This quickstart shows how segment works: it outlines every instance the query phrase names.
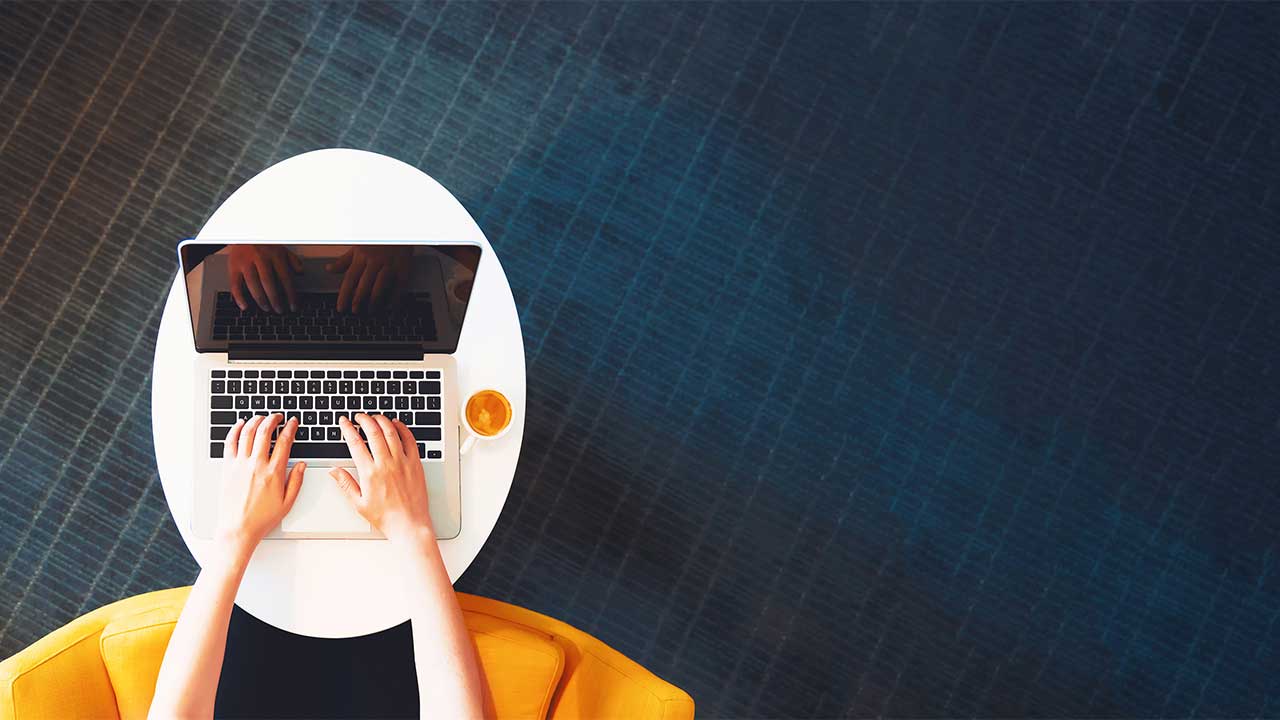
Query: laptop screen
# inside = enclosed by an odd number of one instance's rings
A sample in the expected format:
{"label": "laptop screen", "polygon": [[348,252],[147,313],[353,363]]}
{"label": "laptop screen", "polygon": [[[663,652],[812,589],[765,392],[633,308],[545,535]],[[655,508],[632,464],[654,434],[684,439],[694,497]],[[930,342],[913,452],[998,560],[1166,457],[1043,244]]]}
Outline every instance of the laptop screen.
{"label": "laptop screen", "polygon": [[361,351],[420,348],[423,354],[455,352],[481,253],[480,246],[465,244],[351,244],[210,243],[189,241],[181,245],[179,255],[190,307],[197,352],[276,351],[314,356],[358,357]]}

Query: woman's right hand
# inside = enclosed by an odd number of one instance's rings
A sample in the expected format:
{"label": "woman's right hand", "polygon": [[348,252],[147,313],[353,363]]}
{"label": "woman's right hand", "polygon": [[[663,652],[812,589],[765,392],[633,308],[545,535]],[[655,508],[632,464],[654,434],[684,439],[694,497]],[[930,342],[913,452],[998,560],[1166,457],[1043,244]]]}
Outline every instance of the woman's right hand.
{"label": "woman's right hand", "polygon": [[430,518],[425,476],[414,437],[405,424],[382,415],[358,413],[355,418],[369,440],[365,443],[354,424],[346,417],[340,418],[340,427],[359,475],[359,481],[343,468],[334,468],[330,474],[356,510],[389,540],[406,539],[424,532],[434,539]]}

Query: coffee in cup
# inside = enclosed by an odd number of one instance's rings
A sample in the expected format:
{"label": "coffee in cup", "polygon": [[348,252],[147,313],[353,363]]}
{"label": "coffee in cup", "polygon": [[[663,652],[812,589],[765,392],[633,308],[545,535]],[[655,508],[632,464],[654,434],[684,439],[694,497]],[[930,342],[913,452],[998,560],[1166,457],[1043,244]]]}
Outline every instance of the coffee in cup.
{"label": "coffee in cup", "polygon": [[501,436],[509,429],[513,415],[512,407],[509,400],[499,391],[492,389],[476,391],[467,401],[463,410],[463,422],[470,435],[462,443],[459,453],[466,453],[478,439],[491,439]]}

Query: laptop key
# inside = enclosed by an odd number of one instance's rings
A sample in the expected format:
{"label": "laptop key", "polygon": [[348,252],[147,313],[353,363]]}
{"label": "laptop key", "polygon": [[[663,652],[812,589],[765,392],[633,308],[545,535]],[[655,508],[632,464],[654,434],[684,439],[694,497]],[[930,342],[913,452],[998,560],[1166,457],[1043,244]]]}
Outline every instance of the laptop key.
{"label": "laptop key", "polygon": [[349,458],[350,454],[347,445],[342,442],[308,442],[294,444],[291,449],[290,457],[303,459],[316,458]]}
{"label": "laptop key", "polygon": [[317,424],[317,413],[313,411],[303,412],[301,421],[303,425],[310,426]]}
{"label": "laptop key", "polygon": [[414,417],[414,425],[427,426],[437,426],[441,424],[441,414],[438,412],[417,412]]}
{"label": "laptop key", "polygon": [[417,443],[418,453],[420,458],[426,458],[426,448],[425,443]]}
{"label": "laptop key", "polygon": [[336,410],[345,409],[345,398],[341,396],[334,396],[332,397],[321,397],[317,398],[317,407],[320,409],[325,409],[331,407]]}
{"label": "laptop key", "polygon": [[283,409],[290,410],[297,409],[297,397],[291,396],[285,396],[283,399]]}
{"label": "laptop key", "polygon": [[313,409],[313,405],[317,402],[325,399],[321,397],[314,398],[310,396],[303,396],[299,398],[299,405],[300,409],[307,410]]}
{"label": "laptop key", "polygon": [[414,427],[410,429],[416,440],[421,440],[432,441],[441,439],[441,431],[439,427]]}
{"label": "laptop key", "polygon": [[216,394],[221,394],[225,392],[225,381],[221,380],[213,380],[210,387],[211,393]]}
{"label": "laptop key", "polygon": [[370,396],[364,396],[362,406],[364,410],[372,410],[376,409],[377,405],[377,398]]}
{"label": "laptop key", "polygon": [[241,392],[241,380],[227,380],[227,392],[232,394],[236,394]]}
{"label": "laptop key", "polygon": [[230,429],[229,427],[211,426],[210,429],[210,440],[215,441],[224,441]]}
{"label": "laptop key", "polygon": [[409,410],[409,398],[404,396],[398,396],[394,398],[395,402],[395,406],[397,410]]}
{"label": "laptop key", "polygon": [[427,405],[428,409],[433,410],[437,410],[441,409],[441,398],[438,396],[433,396],[428,398],[427,399]]}
{"label": "laptop key", "polygon": [[377,377],[381,379],[387,379],[391,378],[391,372],[386,370],[377,371]]}
{"label": "laptop key", "polygon": [[383,396],[378,398],[379,402],[379,409],[384,410],[389,410],[393,408],[393,398],[389,396]]}
{"label": "laptop key", "polygon": [[214,378],[223,378],[227,375],[225,370],[213,370],[210,375]]}
{"label": "laptop key", "polygon": [[409,376],[414,379],[420,379],[424,377],[424,371],[411,371]]}
{"label": "laptop key", "polygon": [[235,407],[238,409],[248,409],[250,406],[250,400],[248,396],[243,395],[235,396]]}
{"label": "laptop key", "polygon": [[425,405],[425,401],[423,397],[419,396],[415,396],[410,399],[411,406],[413,410],[420,410],[424,409]]}
{"label": "laptop key", "polygon": [[234,425],[237,419],[235,411],[222,411],[218,412],[211,412],[210,419],[211,424],[216,425],[225,425],[227,426]]}
{"label": "laptop key", "polygon": [[229,396],[222,395],[224,396],[215,396],[211,397],[210,405],[211,409],[229,409],[233,407],[233,399]]}
{"label": "laptop key", "polygon": [[223,458],[224,442],[210,442],[210,458]]}
{"label": "laptop key", "polygon": [[442,451],[438,450],[430,450],[427,455],[428,459],[442,459]]}
{"label": "laptop key", "polygon": [[251,408],[256,410],[265,408],[266,397],[261,395],[254,395],[251,399]]}
{"label": "laptop key", "polygon": [[398,370],[393,372],[393,377],[399,379],[403,379],[408,377],[407,371],[402,370]]}
{"label": "laptop key", "polygon": [[281,396],[273,395],[267,398],[267,405],[268,409],[273,410],[280,410],[282,405]]}
{"label": "laptop key", "polygon": [[296,441],[309,441],[310,429],[304,425],[297,428],[295,438]]}
{"label": "laptop key", "polygon": [[339,428],[335,426],[331,426],[326,429],[327,439],[330,440],[341,440],[341,432]]}

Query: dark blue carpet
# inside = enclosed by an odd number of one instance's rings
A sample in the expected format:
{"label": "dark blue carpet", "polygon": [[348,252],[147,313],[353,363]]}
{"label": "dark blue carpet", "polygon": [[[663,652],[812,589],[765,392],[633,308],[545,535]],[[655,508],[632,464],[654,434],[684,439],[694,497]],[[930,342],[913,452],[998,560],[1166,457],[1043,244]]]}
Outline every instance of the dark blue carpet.
{"label": "dark blue carpet", "polygon": [[231,191],[272,162],[315,147],[350,146],[382,151],[425,169],[457,194],[495,244],[512,283],[525,331],[530,389],[525,449],[510,500],[493,538],[458,587],[545,611],[588,630],[693,693],[702,716],[1280,716],[1280,382],[1279,10],[1275,5],[451,4],[2,4],[0,18],[0,655],[7,655],[81,612],[124,595],[192,581],[195,569],[168,516],[155,472],[148,421],[150,356],[177,239],[193,234]]}

